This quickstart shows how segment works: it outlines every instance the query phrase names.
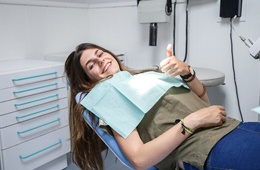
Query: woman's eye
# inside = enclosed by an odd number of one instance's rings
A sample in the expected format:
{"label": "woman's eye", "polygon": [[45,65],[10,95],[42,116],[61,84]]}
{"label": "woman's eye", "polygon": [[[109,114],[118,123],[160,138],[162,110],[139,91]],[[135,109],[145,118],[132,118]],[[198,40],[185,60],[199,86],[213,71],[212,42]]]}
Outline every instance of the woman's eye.
{"label": "woman's eye", "polygon": [[97,56],[100,57],[103,55],[103,52],[102,52]]}
{"label": "woman's eye", "polygon": [[90,70],[94,68],[95,63],[90,64],[90,68],[89,66]]}

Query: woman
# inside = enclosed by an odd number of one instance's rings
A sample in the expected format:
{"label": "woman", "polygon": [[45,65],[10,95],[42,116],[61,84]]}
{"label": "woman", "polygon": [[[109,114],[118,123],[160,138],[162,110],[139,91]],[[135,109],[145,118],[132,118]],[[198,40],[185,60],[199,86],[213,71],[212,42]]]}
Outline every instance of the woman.
{"label": "woman", "polygon": [[[139,71],[131,70],[122,65],[115,55],[109,51],[99,46],[87,43],[78,46],[75,51],[70,54],[65,64],[65,71],[69,80],[71,93],[70,110],[70,118],[71,141],[73,157],[76,164],[82,169],[103,169],[101,154],[101,142],[94,132],[85,122],[82,116],[83,107],[75,102],[75,96],[80,92],[89,93],[100,82],[122,71],[126,71],[134,75],[149,71],[162,72],[171,77],[180,75],[189,88],[177,87],[171,87],[145,115],[138,126],[125,138],[121,136],[118,132],[112,129],[113,134],[123,152],[136,169],[146,169],[154,165],[159,169],[167,170],[179,167],[183,169],[209,169],[213,167],[216,169],[256,169],[260,167],[260,147],[260,139],[259,137],[260,127],[259,123],[242,123],[226,116],[225,110],[223,106],[209,106],[209,100],[206,93],[204,85],[198,80],[194,71],[185,63],[177,59],[171,52],[171,46],[167,46],[167,58],[160,63],[161,71],[157,69],[151,69]],[[243,152],[242,157],[236,150]],[[238,137],[238,133],[243,134]],[[235,141],[237,145],[233,145]]]}

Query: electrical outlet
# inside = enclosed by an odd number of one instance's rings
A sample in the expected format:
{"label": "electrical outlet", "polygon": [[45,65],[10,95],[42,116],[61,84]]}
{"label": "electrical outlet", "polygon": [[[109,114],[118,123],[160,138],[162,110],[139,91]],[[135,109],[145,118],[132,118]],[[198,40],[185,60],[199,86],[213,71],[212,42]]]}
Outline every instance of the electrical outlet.
{"label": "electrical outlet", "polygon": [[[235,20],[235,22],[244,22],[246,21],[247,5],[247,0],[243,0],[242,3],[242,12],[241,17],[237,17]],[[217,21],[218,23],[229,22],[230,22],[230,18],[222,18],[218,15],[220,15],[220,0],[218,2],[218,13],[217,18],[218,16]]]}

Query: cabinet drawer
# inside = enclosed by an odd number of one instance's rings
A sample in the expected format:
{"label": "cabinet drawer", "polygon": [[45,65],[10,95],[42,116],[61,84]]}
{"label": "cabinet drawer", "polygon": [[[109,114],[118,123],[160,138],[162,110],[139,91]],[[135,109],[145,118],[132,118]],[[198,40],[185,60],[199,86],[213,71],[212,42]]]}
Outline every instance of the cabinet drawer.
{"label": "cabinet drawer", "polygon": [[1,110],[0,115],[6,114],[10,112],[14,112],[20,110],[25,109],[36,106],[41,104],[46,103],[67,97],[67,90],[66,88],[62,88],[60,89],[54,90],[29,96],[12,100],[0,103],[0,106]]}
{"label": "cabinet drawer", "polygon": [[3,169],[6,170],[22,169],[31,170],[36,168],[69,152],[70,150],[69,134],[69,130],[68,126],[65,127],[57,130],[47,134],[34,139],[7,149],[6,150],[2,150],[4,164],[2,164]]}
{"label": "cabinet drawer", "polygon": [[61,88],[66,87],[66,82],[64,77],[60,77],[62,78],[48,80],[30,84],[23,85],[21,86],[17,86],[5,89],[0,90],[0,97],[1,95],[0,102],[1,102],[14,99],[17,98],[25,97],[31,95],[48,91]]}
{"label": "cabinet drawer", "polygon": [[6,72],[8,73],[3,72],[0,75],[0,89],[4,89],[10,87],[28,84],[45,80],[52,79],[60,77],[62,77],[64,69],[63,63],[58,65],[57,64],[53,66],[47,66],[35,68],[28,69],[16,70],[12,72]]}
{"label": "cabinet drawer", "polygon": [[60,128],[68,125],[68,110],[66,107],[65,109],[59,110],[55,112],[50,113],[40,117],[33,119],[17,124],[0,129],[1,137],[1,148],[4,149],[11,147],[18,144],[32,139]]}
{"label": "cabinet drawer", "polygon": [[66,154],[58,158],[56,158],[56,159],[49,162],[48,163],[41,166],[33,170],[63,170],[67,169],[67,170],[71,168],[67,168],[68,166],[68,159]]}
{"label": "cabinet drawer", "polygon": [[62,99],[51,102],[43,104],[33,107],[15,112],[14,112],[0,116],[0,128],[2,128],[8,126],[25,121],[34,118],[45,115],[46,114],[60,110],[68,107],[68,101],[67,97]]}

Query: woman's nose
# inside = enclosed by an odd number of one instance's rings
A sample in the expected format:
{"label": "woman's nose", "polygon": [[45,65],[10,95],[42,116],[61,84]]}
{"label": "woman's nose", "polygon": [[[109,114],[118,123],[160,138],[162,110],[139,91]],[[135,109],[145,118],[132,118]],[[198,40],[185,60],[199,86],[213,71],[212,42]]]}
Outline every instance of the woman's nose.
{"label": "woman's nose", "polygon": [[104,59],[98,58],[98,62],[101,66],[104,62]]}

